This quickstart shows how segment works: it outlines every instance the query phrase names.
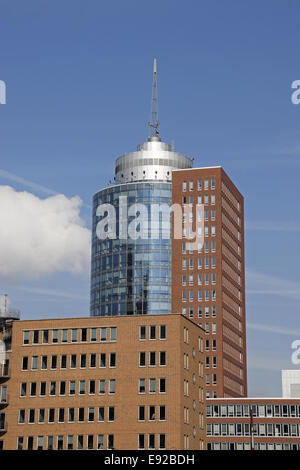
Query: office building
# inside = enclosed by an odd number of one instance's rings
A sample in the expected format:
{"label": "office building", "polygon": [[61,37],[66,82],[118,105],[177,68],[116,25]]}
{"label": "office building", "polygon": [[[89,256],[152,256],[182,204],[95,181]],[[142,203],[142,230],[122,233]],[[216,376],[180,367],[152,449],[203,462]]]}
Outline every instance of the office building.
{"label": "office building", "polygon": [[178,204],[189,208],[193,231],[196,233],[196,223],[203,222],[197,230],[202,230],[203,242],[196,246],[190,244],[188,232],[182,239],[172,239],[172,312],[182,313],[205,329],[206,336],[205,349],[206,358],[205,362],[207,398],[247,396],[246,342],[245,294],[244,251],[244,218],[243,197],[221,167],[208,167],[173,171],[172,184],[173,204]]}
{"label": "office building", "polygon": [[[4,329],[10,332],[10,345],[0,372],[0,448],[6,450],[87,449],[148,450],[205,449],[205,404],[203,360],[204,337],[203,330],[182,315],[139,315],[130,317],[121,316],[101,318],[97,317],[12,321]],[[4,328],[0,334],[2,341]]]}
{"label": "office building", "polygon": [[278,398],[247,398],[227,399],[207,399],[207,450],[300,450],[300,399]]}

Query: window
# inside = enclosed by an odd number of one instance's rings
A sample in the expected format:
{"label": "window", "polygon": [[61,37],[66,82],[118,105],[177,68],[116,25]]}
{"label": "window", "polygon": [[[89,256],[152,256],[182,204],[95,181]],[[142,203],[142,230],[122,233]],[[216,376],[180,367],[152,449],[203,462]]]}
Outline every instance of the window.
{"label": "window", "polygon": [[23,382],[22,384],[21,382],[20,395],[21,397],[25,397],[26,396],[27,388],[27,384]]}
{"label": "window", "polygon": [[215,196],[213,193],[211,196],[211,205],[215,205]]}
{"label": "window", "polygon": [[105,435],[101,434],[99,436],[98,434],[98,439],[97,446],[98,450],[102,450],[104,447],[104,436]]}
{"label": "window", "polygon": [[68,435],[67,438],[67,449],[69,450],[73,450],[74,442],[73,435]]}
{"label": "window", "polygon": [[155,449],[155,434],[149,434],[148,448],[151,449]]}
{"label": "window", "polygon": [[145,340],[146,338],[146,327],[144,326],[140,326],[140,340]]}
{"label": "window", "polygon": [[31,369],[33,370],[37,370],[38,366],[38,356],[33,356],[32,359]]}
{"label": "window", "polygon": [[24,331],[23,334],[23,345],[25,345],[29,344],[29,331]]}
{"label": "window", "polygon": [[110,434],[109,434],[107,439],[108,439],[107,443],[108,441],[107,447],[109,450],[113,450],[114,448],[114,435]]}
{"label": "window", "polygon": [[25,409],[21,409],[19,410],[19,414],[18,423],[20,424],[24,424],[25,422]]}
{"label": "window", "polygon": [[78,408],[78,422],[84,422],[84,409],[85,408],[82,407]]}
{"label": "window", "polygon": [[64,436],[60,435],[57,438],[57,450],[63,450],[64,444]]}
{"label": "window", "polygon": [[47,450],[53,450],[54,446],[53,436],[48,436],[47,439]]}
{"label": "window", "polygon": [[30,409],[29,412],[29,417],[28,422],[29,424],[33,424],[35,421],[35,409]]}
{"label": "window", "polygon": [[138,416],[138,420],[141,421],[145,421],[145,406],[139,406],[138,410],[139,410]]}
{"label": "window", "polygon": [[189,182],[189,191],[193,191],[194,187],[193,189],[193,182],[191,179]]}
{"label": "window", "polygon": [[146,366],[146,353],[144,352],[140,352],[139,355],[139,366],[142,367]]}
{"label": "window", "polygon": [[86,368],[86,354],[81,354],[80,357],[80,368]]}
{"label": "window", "polygon": [[40,383],[40,396],[45,396],[46,394],[46,381],[45,383],[44,381]]}
{"label": "window", "polygon": [[79,383],[79,394],[81,395],[85,394],[85,388],[86,384],[85,380],[80,380]]}
{"label": "window", "polygon": [[56,369],[57,367],[57,357],[58,356],[54,355],[52,356],[51,357],[51,369]]}
{"label": "window", "polygon": [[105,412],[104,407],[99,407],[98,412],[98,421],[100,422],[104,422],[105,416]]}
{"label": "window", "polygon": [[106,341],[107,339],[107,328],[100,328],[100,341]]}
{"label": "window", "polygon": [[33,436],[28,436],[27,441],[27,450],[33,450],[33,438],[34,440]]}
{"label": "window", "polygon": [[166,379],[164,378],[160,378],[159,381],[159,392],[161,393],[165,393],[166,391]]}
{"label": "window", "polygon": [[182,183],[182,191],[185,192],[186,192],[187,187],[187,183],[188,182],[184,181]]}
{"label": "window", "polygon": [[47,369],[47,356],[42,356],[41,363],[41,369],[43,370]]}
{"label": "window", "polygon": [[160,325],[160,337],[161,341],[162,339],[166,339],[166,325]]}
{"label": "window", "polygon": [[73,342],[77,342],[77,337],[78,331],[79,330],[75,329],[70,330],[72,331],[71,337],[71,341]]}
{"label": "window", "polygon": [[215,189],[215,186],[216,182],[215,178],[212,178],[211,181],[211,189]]}
{"label": "window", "polygon": [[50,396],[55,396],[56,392],[56,383],[55,381],[51,381],[50,384],[50,390],[49,392]]}
{"label": "window", "polygon": [[68,421],[69,423],[73,423],[75,418],[75,409],[72,407],[73,408],[69,408],[68,411]]}
{"label": "window", "polygon": [[115,392],[115,379],[110,379],[109,382],[109,394],[114,394]]}
{"label": "window", "polygon": [[76,355],[74,354],[73,353],[70,357],[70,368],[72,369],[76,368]]}
{"label": "window", "polygon": [[94,436],[92,435],[88,435],[87,438],[87,446],[88,450],[92,450],[94,446]]}
{"label": "window", "polygon": [[87,340],[87,328],[82,328],[81,331],[81,342],[86,342]]}
{"label": "window", "polygon": [[154,352],[150,352],[149,355],[149,365],[151,366],[155,366],[156,364],[156,353]]}
{"label": "window", "polygon": [[62,342],[64,343],[68,341],[68,331],[67,329],[63,329],[62,332]]}
{"label": "window", "polygon": [[43,450],[44,437],[42,436],[38,436],[37,441],[37,450]]}
{"label": "window", "polygon": [[149,421],[155,421],[155,406],[151,406],[153,405],[149,406]]}
{"label": "window", "polygon": [[42,338],[43,338],[42,340],[43,344],[47,344],[49,339],[49,331],[47,330],[43,330],[43,334]]}
{"label": "window", "polygon": [[76,391],[75,381],[70,381],[69,384],[69,395],[75,395]]}
{"label": "window", "polygon": [[60,387],[59,394],[61,395],[65,395],[66,391],[66,383],[65,381],[61,381],[60,383]]}
{"label": "window", "polygon": [[145,393],[145,379],[143,378],[141,379],[139,379],[139,393]]}
{"label": "window", "polygon": [[166,447],[166,438],[165,434],[160,434],[159,437],[159,448],[161,449],[165,449]]}
{"label": "window", "polygon": [[28,370],[28,357],[23,357],[22,360],[22,370]]}
{"label": "window", "polygon": [[53,330],[52,331],[52,343],[57,343],[58,341],[58,331],[59,330],[55,329]]}
{"label": "window", "polygon": [[100,366],[101,368],[105,368],[106,366],[106,355],[105,353],[101,353],[100,356]]}
{"label": "window", "polygon": [[95,380],[90,380],[89,383],[89,393],[90,395],[94,395],[95,393]]}
{"label": "window", "polygon": [[200,258],[202,257],[198,258],[198,269],[202,269],[202,258]]}
{"label": "window", "polygon": [[105,394],[105,381],[104,379],[100,379],[99,382],[99,394]]}
{"label": "window", "polygon": [[151,393],[155,393],[156,391],[156,379],[154,378],[150,378],[149,381],[149,392]]}
{"label": "window", "polygon": [[48,414],[48,422],[50,423],[54,423],[55,417],[55,410],[54,408],[50,408]]}
{"label": "window", "polygon": [[91,328],[91,341],[94,342],[97,340],[97,329],[95,328]]}
{"label": "window", "polygon": [[209,181],[210,180],[206,179],[204,181],[204,190],[208,190],[209,188]]}
{"label": "window", "polygon": [[88,422],[94,422],[95,416],[95,411],[94,407],[89,407],[88,410]]}
{"label": "window", "polygon": [[197,187],[198,191],[201,191],[202,189],[202,181],[200,178],[197,182]]}
{"label": "window", "polygon": [[95,368],[96,366],[96,354],[90,354],[90,368]]}
{"label": "window", "polygon": [[160,354],[160,366],[165,366],[166,364],[166,353],[165,351],[161,351]]}
{"label": "window", "polygon": [[114,407],[109,407],[108,410],[108,421],[113,422],[115,418],[115,411]]}
{"label": "window", "polygon": [[165,421],[166,419],[166,408],[163,404],[162,406],[159,406],[159,420],[161,421]]}
{"label": "window", "polygon": [[77,440],[77,448],[78,450],[82,450],[83,448],[83,435],[78,435]]}
{"label": "window", "polygon": [[39,330],[35,330],[33,333],[33,342],[34,344],[38,344],[39,342]]}
{"label": "window", "polygon": [[117,328],[115,327],[111,327],[110,330],[110,341],[116,341],[117,337]]}
{"label": "window", "polygon": [[110,353],[110,362],[109,367],[116,367],[116,353]]}
{"label": "window", "polygon": [[64,408],[59,408],[58,418],[58,422],[60,423],[64,423]]}
{"label": "window", "polygon": [[62,369],[66,369],[67,361],[67,357],[66,355],[62,355],[61,358],[61,363],[60,368]]}
{"label": "window", "polygon": [[150,326],[150,340],[155,340],[156,338],[156,326]]}
{"label": "window", "polygon": [[21,435],[19,438],[18,436],[17,446],[17,450],[23,450],[24,443],[24,439]]}
{"label": "window", "polygon": [[143,434],[139,434],[138,437],[138,449],[145,449],[145,435]]}

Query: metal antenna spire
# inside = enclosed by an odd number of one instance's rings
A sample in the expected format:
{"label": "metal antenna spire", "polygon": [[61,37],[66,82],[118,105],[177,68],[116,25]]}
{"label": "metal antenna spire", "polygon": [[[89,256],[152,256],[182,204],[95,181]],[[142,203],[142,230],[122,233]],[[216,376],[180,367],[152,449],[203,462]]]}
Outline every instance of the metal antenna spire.
{"label": "metal antenna spire", "polygon": [[158,137],[159,139],[159,131],[158,110],[157,87],[157,65],[156,58],[154,58],[153,69],[152,95],[151,106],[150,116],[150,120],[148,124],[148,138],[154,137]]}

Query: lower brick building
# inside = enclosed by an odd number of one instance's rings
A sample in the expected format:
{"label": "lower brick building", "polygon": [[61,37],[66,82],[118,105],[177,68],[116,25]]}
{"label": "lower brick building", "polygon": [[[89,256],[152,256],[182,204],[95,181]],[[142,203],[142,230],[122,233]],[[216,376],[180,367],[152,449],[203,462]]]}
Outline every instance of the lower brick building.
{"label": "lower brick building", "polygon": [[[300,399],[276,398],[239,398],[235,399],[207,399],[207,450],[250,450],[253,446],[255,450],[300,450]],[[251,438],[251,424],[253,427],[253,438]]]}
{"label": "lower brick building", "polygon": [[8,349],[0,376],[0,448],[7,450],[21,449],[119,449],[205,449],[205,398],[203,372],[203,330],[184,316],[175,315],[150,315],[126,317],[94,317],[17,321],[7,322],[0,338],[5,340]]}

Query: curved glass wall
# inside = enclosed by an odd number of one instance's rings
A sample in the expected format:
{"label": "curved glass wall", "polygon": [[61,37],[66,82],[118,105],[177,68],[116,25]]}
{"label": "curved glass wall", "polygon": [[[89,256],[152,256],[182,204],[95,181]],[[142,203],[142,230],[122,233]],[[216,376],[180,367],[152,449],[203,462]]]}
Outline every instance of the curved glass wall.
{"label": "curved glass wall", "polygon": [[[154,220],[150,220],[151,204],[172,204],[171,182],[145,182],[122,184],[106,188],[96,193],[93,202],[93,228],[91,278],[91,316],[109,316],[141,314],[170,314],[171,304],[171,237],[162,238],[162,215],[160,215],[160,224],[159,236],[151,239],[150,228]],[[119,215],[119,196],[127,196],[128,209],[132,204],[144,204],[147,208],[149,216],[149,238],[130,239],[119,239],[119,223],[116,224],[116,238],[102,240],[97,237],[96,230],[99,218],[96,214],[98,206],[102,204],[111,204],[115,207],[117,220]],[[170,220],[164,223],[170,224]]]}

